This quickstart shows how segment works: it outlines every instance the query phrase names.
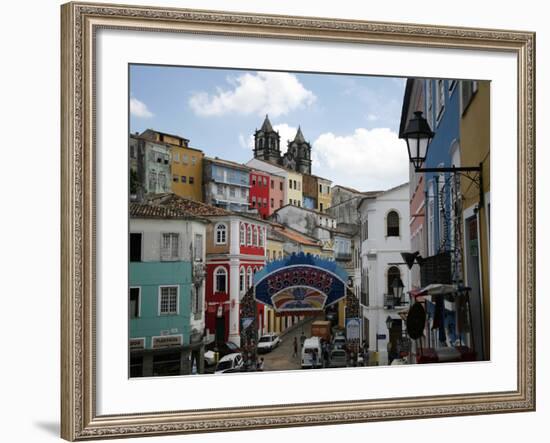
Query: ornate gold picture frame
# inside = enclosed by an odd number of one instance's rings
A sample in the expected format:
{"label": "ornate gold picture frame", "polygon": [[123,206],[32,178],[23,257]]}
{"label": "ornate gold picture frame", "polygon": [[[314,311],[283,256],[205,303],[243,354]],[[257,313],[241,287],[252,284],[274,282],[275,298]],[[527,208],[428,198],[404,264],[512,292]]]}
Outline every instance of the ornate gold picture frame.
{"label": "ornate gold picture frame", "polygon": [[[61,117],[62,163],[62,257],[62,295],[61,436],[70,441],[113,437],[205,432],[420,418],[529,411],[535,410],[535,34],[529,32],[370,22],[336,19],[282,16],[83,3],[76,2],[63,5],[61,9],[62,27],[62,113]],[[463,49],[508,53],[517,56],[517,136],[518,182],[517,243],[517,288],[509,290],[517,292],[517,347],[511,343],[510,352],[517,352],[517,389],[503,392],[485,392],[448,395],[310,403],[287,404],[246,407],[215,408],[178,411],[126,412],[116,415],[97,415],[96,360],[96,190],[96,65],[96,34],[101,28],[126,32],[152,32],[326,42],[333,44],[384,45],[416,48]]]}

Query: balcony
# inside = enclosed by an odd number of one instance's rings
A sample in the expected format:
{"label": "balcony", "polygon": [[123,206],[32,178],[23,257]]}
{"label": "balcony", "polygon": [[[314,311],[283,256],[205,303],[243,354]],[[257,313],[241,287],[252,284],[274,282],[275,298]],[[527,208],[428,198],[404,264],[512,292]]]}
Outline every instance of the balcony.
{"label": "balcony", "polygon": [[407,305],[407,300],[403,297],[399,299],[395,298],[392,294],[384,294],[384,309],[394,309],[401,306]]}
{"label": "balcony", "polygon": [[335,260],[342,261],[348,261],[352,259],[352,255],[351,252],[349,252],[335,251],[334,256]]}

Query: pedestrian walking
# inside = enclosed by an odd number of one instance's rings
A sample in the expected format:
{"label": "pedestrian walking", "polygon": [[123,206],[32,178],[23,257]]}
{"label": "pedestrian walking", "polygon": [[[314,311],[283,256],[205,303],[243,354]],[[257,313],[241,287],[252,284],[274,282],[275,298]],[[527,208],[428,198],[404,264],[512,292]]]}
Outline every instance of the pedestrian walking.
{"label": "pedestrian walking", "polygon": [[256,369],[259,371],[263,371],[264,367],[264,358],[262,357],[258,360]]}
{"label": "pedestrian walking", "polygon": [[298,354],[298,343],[296,335],[294,338],[293,345],[293,357],[296,358]]}
{"label": "pedestrian walking", "polygon": [[317,351],[318,350],[314,349],[312,355],[312,368],[318,367],[317,366]]}

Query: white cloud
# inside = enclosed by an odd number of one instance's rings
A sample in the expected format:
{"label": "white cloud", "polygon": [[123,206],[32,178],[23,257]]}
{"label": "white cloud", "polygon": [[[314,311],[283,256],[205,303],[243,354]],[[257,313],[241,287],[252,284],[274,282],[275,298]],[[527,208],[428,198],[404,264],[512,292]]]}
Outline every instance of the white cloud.
{"label": "white cloud", "polygon": [[196,114],[202,116],[219,116],[231,113],[247,115],[253,114],[262,115],[268,114],[272,117],[283,115],[295,109],[311,105],[316,99],[315,95],[304,87],[295,75],[284,73],[260,72],[256,74],[246,73],[235,78],[229,78],[228,83],[234,88],[226,90],[219,87],[214,95],[206,92],[199,92],[192,95],[189,101],[189,105]]}
{"label": "white cloud", "polygon": [[141,118],[150,118],[155,115],[147,108],[146,104],[136,98],[132,97],[130,99],[130,112],[133,116]]}
{"label": "white cloud", "polygon": [[358,128],[351,135],[339,136],[329,132],[321,135],[314,141],[312,151],[313,173],[331,179],[333,183],[351,187],[362,191],[383,190],[408,181],[409,162],[405,141],[399,139],[396,133],[387,128],[376,128],[368,130],[363,128]]}

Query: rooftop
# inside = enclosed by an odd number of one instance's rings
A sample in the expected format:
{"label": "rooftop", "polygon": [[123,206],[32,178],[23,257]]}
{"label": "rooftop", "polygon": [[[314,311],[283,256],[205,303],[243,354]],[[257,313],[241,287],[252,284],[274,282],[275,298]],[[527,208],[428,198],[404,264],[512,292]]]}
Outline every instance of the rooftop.
{"label": "rooftop", "polygon": [[218,164],[233,168],[239,169],[245,171],[250,171],[251,168],[245,165],[233,161],[217,158],[219,157],[204,157],[204,160],[207,161]]}
{"label": "rooftop", "polygon": [[142,203],[130,203],[130,217],[157,218],[179,218],[181,219],[213,216],[220,215],[230,215],[232,213],[224,209],[181,197],[171,193],[166,193],[162,194],[155,194],[148,196],[146,201]]}

